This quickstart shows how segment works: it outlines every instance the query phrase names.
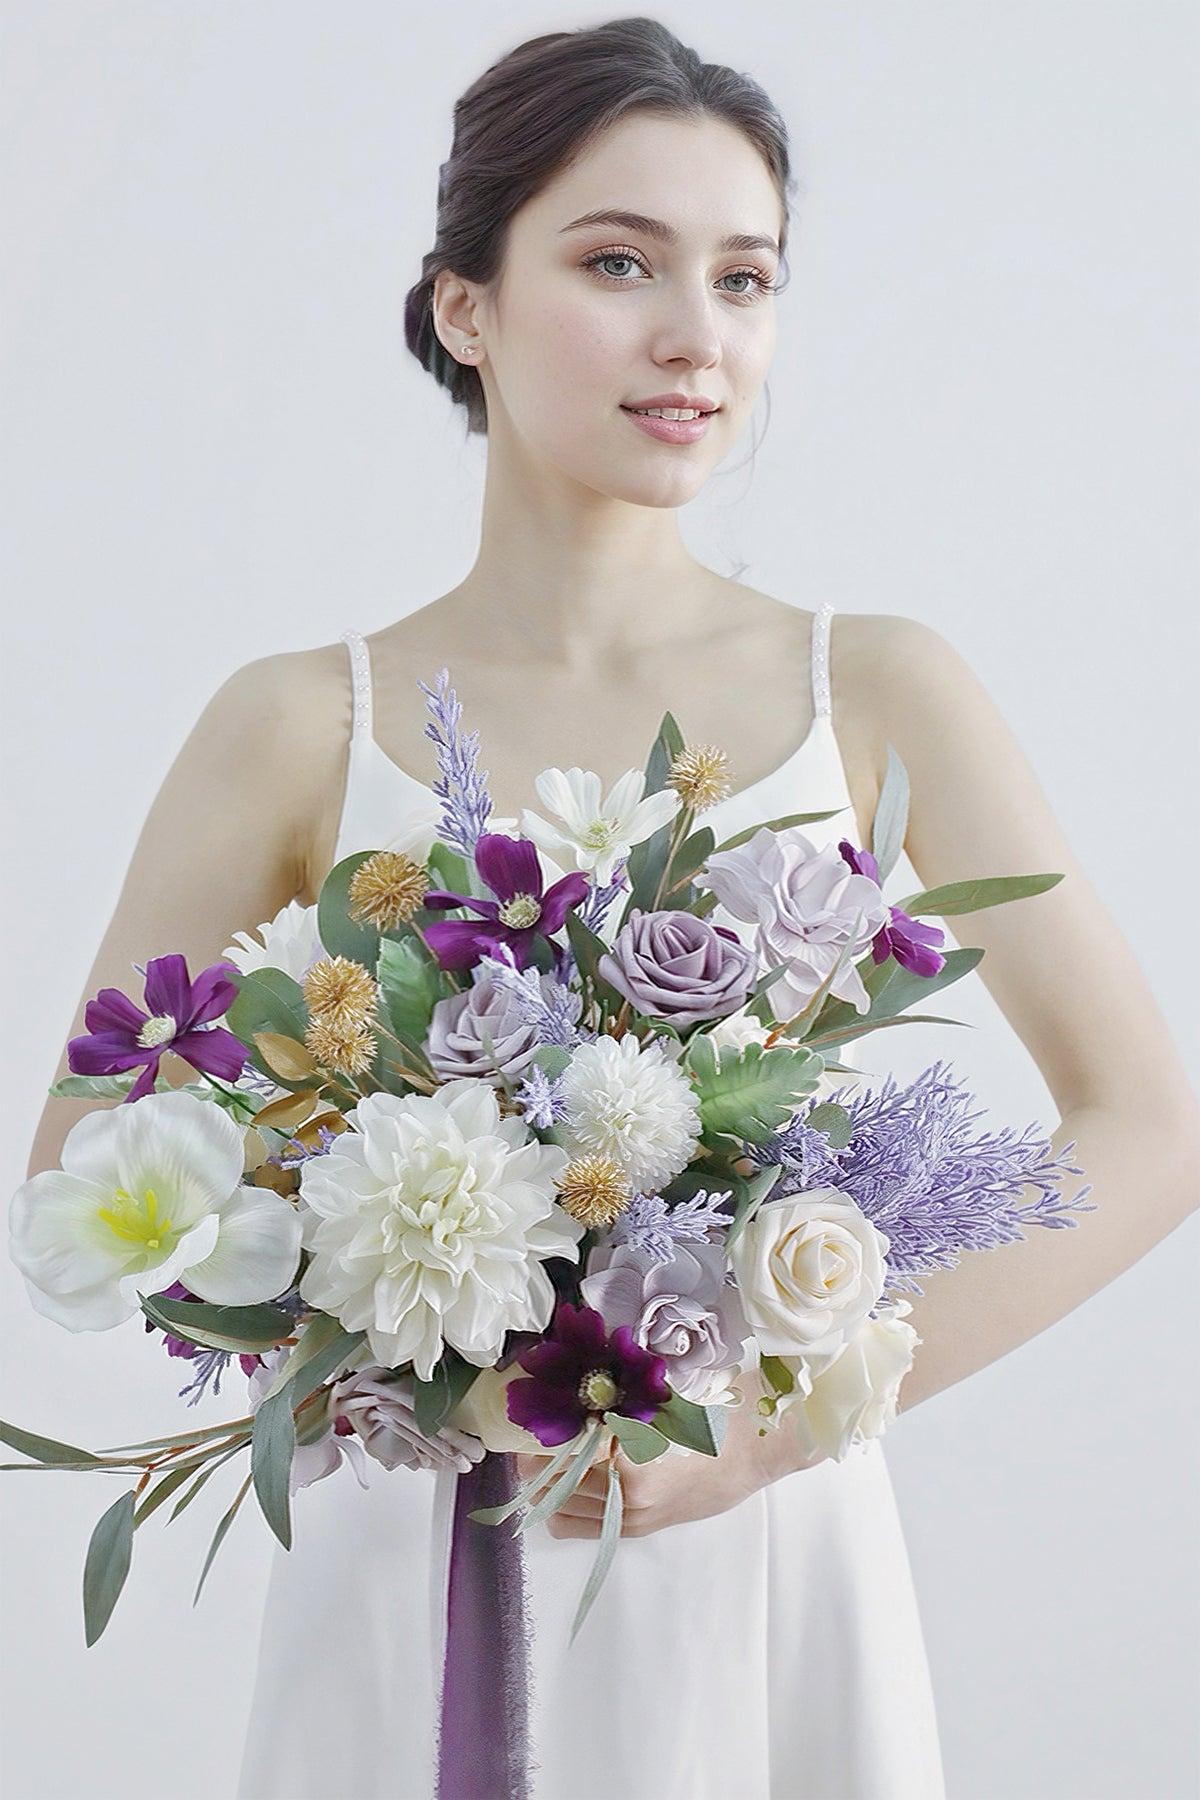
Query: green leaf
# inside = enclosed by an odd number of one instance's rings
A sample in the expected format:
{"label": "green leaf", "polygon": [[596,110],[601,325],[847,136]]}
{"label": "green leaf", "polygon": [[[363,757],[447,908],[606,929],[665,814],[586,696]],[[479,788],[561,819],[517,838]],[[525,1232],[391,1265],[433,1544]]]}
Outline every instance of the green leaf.
{"label": "green leaf", "polygon": [[135,1497],[130,1488],[102,1514],[92,1534],[87,1551],[83,1583],[83,1593],[86,1646],[91,1647],[103,1633],[125,1582],[131,1564]]}
{"label": "green leaf", "polygon": [[[288,1355],[275,1367],[271,1382],[262,1398],[271,1399],[290,1383],[309,1362],[343,1334],[344,1329],[336,1316],[318,1312],[300,1329],[297,1343],[289,1348]],[[293,1334],[296,1329],[293,1321]]]}
{"label": "green leaf", "polygon": [[[821,1034],[820,1041],[823,1049],[849,1042],[872,1031],[919,1023],[947,1025],[967,1027],[969,1022],[937,1015],[919,1014],[905,1014],[891,1019],[882,1018],[845,1029]],[[827,1061],[826,1070],[832,1073],[861,1074],[860,1070],[848,1065]]]}
{"label": "green leaf", "polygon": [[103,1459],[86,1450],[28,1432],[17,1426],[0,1420],[0,1441],[34,1459],[37,1464],[48,1466],[63,1463],[101,1465]]}
{"label": "green leaf", "polygon": [[873,821],[871,848],[878,868],[880,886],[884,883],[902,852],[907,830],[909,799],[909,779],[905,765],[890,742],[887,746],[887,764]]}
{"label": "green leaf", "polygon": [[286,1549],[291,1550],[290,1475],[296,1440],[295,1425],[292,1408],[281,1394],[273,1400],[263,1402],[256,1413],[251,1442],[251,1476],[262,1513],[272,1531]]}
{"label": "green leaf", "polygon": [[623,1494],[619,1472],[615,1463],[610,1463],[597,1553],[575,1613],[569,1639],[572,1644],[604,1580],[613,1559],[621,1533],[623,1514]]}
{"label": "green leaf", "polygon": [[844,1149],[850,1141],[852,1130],[852,1119],[848,1110],[835,1102],[825,1100],[812,1108],[805,1114],[804,1125],[821,1131],[827,1136],[831,1149],[838,1150]]}
{"label": "green leaf", "polygon": [[675,1393],[658,1408],[651,1422],[660,1433],[691,1450],[710,1456],[718,1456],[727,1421],[725,1408],[700,1406]]}
{"label": "green leaf", "polygon": [[672,858],[668,874],[668,888],[674,888],[682,885],[685,879],[698,870],[706,859],[715,849],[715,836],[710,826],[702,826],[683,841]]}
{"label": "green leaf", "polygon": [[619,1007],[623,1002],[623,996],[598,974],[597,967],[600,956],[607,953],[607,945],[580,920],[573,909],[567,913],[565,923],[570,946],[581,974],[591,983],[595,996],[611,1008]]}
{"label": "green leaf", "polygon": [[[673,818],[645,840],[632,847],[627,864],[627,877],[631,885],[619,923],[624,924],[635,907],[647,910],[652,909],[660,881],[664,875],[675,822]],[[671,764],[684,747],[683,737],[673,716],[666,712],[646,764],[643,798],[662,791],[666,786]]]}
{"label": "green leaf", "polygon": [[608,1410],[603,1416],[631,1461],[640,1465],[653,1460],[668,1451],[670,1439],[651,1424]]}
{"label": "green leaf", "polygon": [[300,985],[282,970],[267,967],[243,975],[231,974],[230,979],[239,983],[239,993],[225,1014],[226,1025],[248,1049],[250,1063],[280,1086],[291,1091],[311,1085],[311,1075],[291,1082],[280,1075],[263,1060],[254,1042],[255,1032],[277,1033],[303,1043],[308,1023],[308,1012]]}
{"label": "green leaf", "polygon": [[571,1052],[561,1045],[541,1045],[535,1052],[532,1060],[545,1072],[549,1079],[553,1080],[564,1071],[571,1059]]}
{"label": "green leaf", "polygon": [[424,1056],[425,1039],[435,1005],[443,996],[446,986],[440,969],[416,935],[410,932],[398,937],[386,936],[381,939],[376,973],[380,986],[386,1018],[397,1037]]}
{"label": "green leaf", "polygon": [[204,1563],[193,1600],[193,1607],[197,1604],[208,1572],[215,1557],[216,1553],[241,1505],[251,1484],[252,1476],[248,1474],[233,1502],[221,1520],[215,1532]]}
{"label": "green leaf", "polygon": [[912,916],[924,915],[949,916],[974,912],[1047,891],[1064,879],[1063,873],[1041,873],[1037,874],[966,880],[921,891],[893,904],[900,910]]}
{"label": "green leaf", "polygon": [[173,1509],[168,1523],[172,1522],[193,1500],[208,1480],[225,1462],[245,1448],[245,1443],[239,1443],[217,1458],[201,1471],[189,1489],[181,1498]]}
{"label": "green leaf", "polygon": [[824,1066],[820,1058],[808,1050],[780,1044],[766,1050],[759,1044],[714,1047],[707,1033],[691,1039],[685,1057],[696,1087],[704,1138],[717,1135],[760,1144],[789,1119],[796,1103],[816,1089]]}
{"label": "green leaf", "polygon": [[776,1183],[782,1171],[782,1165],[769,1165],[752,1178],[737,1177],[734,1189],[737,1199],[732,1222],[726,1233],[725,1244],[726,1254]]}
{"label": "green leaf", "polygon": [[380,932],[367,921],[352,919],[350,912],[349,887],[358,868],[379,851],[365,850],[352,853],[333,866],[322,885],[317,904],[317,927],[321,942],[331,957],[341,955],[358,962],[366,969],[373,970],[378,962]]}
{"label": "green leaf", "polygon": [[47,1091],[51,1097],[118,1097],[127,1093],[139,1077],[141,1070],[133,1070],[127,1073],[94,1076],[71,1074],[53,1083]]}
{"label": "green leaf", "polygon": [[434,1437],[481,1372],[479,1367],[468,1362],[447,1345],[428,1382],[413,1376],[413,1399],[415,1419],[419,1429],[428,1437]]}
{"label": "green leaf", "polygon": [[921,976],[905,969],[893,959],[874,966],[863,981],[870,1003],[866,1014],[861,1014],[848,1002],[827,1000],[809,1033],[809,1042],[816,1047],[832,1033],[843,1033],[849,1028],[865,1031],[894,1018],[909,1006],[960,980],[976,966],[983,956],[982,949],[969,948],[947,952],[942,968],[933,976]]}
{"label": "green leaf", "polygon": [[500,1523],[524,1506],[531,1504],[533,1495],[542,1484],[553,1477],[575,1452],[576,1440],[570,1438],[558,1449],[545,1466],[534,1474],[513,1496],[509,1501],[493,1507],[474,1509],[468,1514],[470,1518],[489,1525]]}
{"label": "green leaf", "polygon": [[471,894],[472,867],[463,856],[439,840],[434,840],[428,858],[428,867],[431,879],[431,886],[440,887],[457,894]]}
{"label": "green leaf", "polygon": [[576,1489],[586,1474],[594,1458],[598,1429],[592,1419],[584,1428],[584,1436],[573,1459],[544,1496],[523,1515],[518,1526],[518,1532],[523,1532],[558,1510]]}
{"label": "green leaf", "polygon": [[267,1303],[244,1306],[231,1306],[180,1299],[159,1294],[140,1295],[140,1310],[159,1328],[190,1343],[233,1352],[260,1353],[278,1345],[294,1332],[296,1322],[288,1313]]}
{"label": "green leaf", "polygon": [[743,829],[717,844],[717,851],[733,849],[747,842],[764,828],[776,832],[795,826],[819,822],[835,816],[846,808],[840,807],[822,811],[802,812],[785,815],[759,822]]}

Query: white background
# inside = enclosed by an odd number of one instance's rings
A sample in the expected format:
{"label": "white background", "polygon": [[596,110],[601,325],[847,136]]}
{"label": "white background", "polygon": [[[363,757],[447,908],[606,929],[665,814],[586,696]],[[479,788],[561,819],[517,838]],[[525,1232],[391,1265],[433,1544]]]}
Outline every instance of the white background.
{"label": "white background", "polygon": [[[605,18],[573,7],[277,3],[11,4],[4,42],[4,546],[5,1192],[20,1182],[45,1089],[151,797],[203,704],[228,673],[252,658],[375,629],[455,584],[474,556],[483,451],[402,345],[401,304],[427,246],[454,98],[493,58],[528,35]],[[1196,9],[1166,0],[1031,0],[726,6],[657,12],[705,55],[757,75],[789,119],[803,187],[770,389],[771,421],[752,469],[748,441],[685,517],[689,543],[712,567],[805,606],[910,615],[936,625],[970,660],[1018,732],[1084,865],[1128,935],[1181,1042],[1195,1021],[1196,305]],[[905,1417],[887,1443],[926,1624],[951,1800],[1184,1800],[1197,1792],[1196,1225],[1191,1222],[1061,1324]],[[190,1603],[210,1534],[234,1484],[226,1470],[176,1524],[139,1531],[131,1575],[105,1636],[84,1650],[80,1575],[91,1526],[120,1489],[108,1478],[44,1472],[2,1476],[5,1800],[232,1795],[272,1539],[249,1503],[222,1548],[197,1610]],[[33,1313],[14,1267],[2,1258],[3,1417],[96,1448],[241,1412],[244,1383],[189,1413],[174,1396],[186,1377],[139,1330],[75,1337]],[[1057,1122],[1041,1077],[975,976],[953,991],[974,1032],[908,1034],[899,1070],[951,1053],[999,1120]]]}

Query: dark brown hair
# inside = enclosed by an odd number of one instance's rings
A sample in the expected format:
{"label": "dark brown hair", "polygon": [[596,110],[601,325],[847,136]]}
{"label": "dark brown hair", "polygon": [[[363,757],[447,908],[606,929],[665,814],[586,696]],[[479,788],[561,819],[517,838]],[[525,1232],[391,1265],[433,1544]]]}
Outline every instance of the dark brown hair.
{"label": "dark brown hair", "polygon": [[706,63],[659,22],[648,17],[632,17],[529,39],[486,70],[456,101],[451,153],[438,172],[436,245],[423,257],[421,277],[405,297],[405,330],[408,349],[466,411],[468,433],[487,434],[485,395],[478,372],[450,355],[434,331],[432,301],[435,279],[443,269],[484,286],[502,269],[509,220],[614,121],[636,111],[688,118],[715,117],[740,128],[759,151],[776,183],[784,216],[779,245],[786,252],[789,203],[797,183],[791,173],[787,128],[775,106],[754,79],[720,64]]}

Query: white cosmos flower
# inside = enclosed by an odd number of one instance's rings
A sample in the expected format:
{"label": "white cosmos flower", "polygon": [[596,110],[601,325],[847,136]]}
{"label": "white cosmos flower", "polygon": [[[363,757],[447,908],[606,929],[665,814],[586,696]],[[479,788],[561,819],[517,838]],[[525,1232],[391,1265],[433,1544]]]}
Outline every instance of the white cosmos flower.
{"label": "white cosmos flower", "polygon": [[608,1155],[621,1167],[636,1192],[654,1193],[687,1165],[698,1143],[701,1126],[694,1087],[657,1040],[643,1046],[631,1031],[618,1038],[607,1034],[577,1047],[561,1077],[560,1090],[566,1108],[562,1136],[574,1155],[590,1153]]}
{"label": "white cosmos flower", "polygon": [[616,782],[602,801],[600,776],[575,766],[565,771],[555,767],[544,770],[535,780],[536,792],[559,824],[552,823],[526,808],[521,813],[521,834],[549,852],[567,851],[573,856],[575,869],[592,873],[598,886],[607,884],[618,860],[627,857],[631,849],[673,819],[680,805],[680,796],[672,787],[644,797],[645,772],[631,769]]}
{"label": "white cosmos flower", "polygon": [[447,1343],[477,1367],[494,1365],[509,1330],[541,1331],[550,1321],[556,1295],[542,1261],[555,1255],[576,1259],[584,1227],[557,1204],[555,1178],[568,1162],[564,1149],[538,1142],[519,1117],[501,1116],[495,1089],[483,1080],[465,1078],[448,1082],[432,1095],[370,1094],[346,1115],[354,1129],[340,1134],[328,1152],[301,1164],[302,1240],[313,1256],[299,1284],[303,1299],[338,1318],[348,1331],[366,1330],[375,1362],[391,1369],[411,1360],[418,1378],[428,1380]]}
{"label": "white cosmos flower", "polygon": [[156,1294],[180,1280],[203,1301],[240,1307],[273,1299],[294,1281],[301,1247],[301,1222],[292,1202],[267,1187],[243,1186],[243,1132],[222,1108],[183,1091],[172,1090],[88,1114],[73,1126],[63,1144],[61,1169],[40,1171],[17,1188],[10,1204],[10,1256],[23,1275],[35,1310],[74,1331],[111,1329],[139,1312],[139,1295]]}

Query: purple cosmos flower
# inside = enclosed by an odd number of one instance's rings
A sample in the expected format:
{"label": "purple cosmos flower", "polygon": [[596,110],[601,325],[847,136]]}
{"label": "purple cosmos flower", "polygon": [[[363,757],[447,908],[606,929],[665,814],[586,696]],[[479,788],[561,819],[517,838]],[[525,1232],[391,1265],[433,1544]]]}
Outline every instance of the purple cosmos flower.
{"label": "purple cosmos flower", "polygon": [[[932,946],[944,943],[946,935],[941,928],[916,921],[898,907],[890,906],[888,923],[884,925],[872,940],[872,954],[875,964],[881,964],[890,954],[902,966],[919,975],[928,977],[938,974],[946,959]],[[878,866],[874,855],[867,849],[856,849],[844,838],[838,846],[843,858],[855,873],[864,874],[879,884]]]}
{"label": "purple cosmos flower", "polygon": [[191,982],[184,955],[173,953],[147,961],[144,990],[147,1013],[116,988],[104,988],[85,1008],[87,1034],[68,1040],[68,1064],[73,1073],[88,1075],[112,1074],[145,1064],[143,1072],[124,1098],[130,1103],[153,1091],[162,1054],[172,1050],[199,1071],[233,1081],[242,1073],[248,1053],[242,1043],[224,1027],[200,1028],[226,1012],[237,996],[238,988],[225,972],[238,973],[235,965],[226,961],[209,966]]}
{"label": "purple cosmos flower", "polygon": [[575,1437],[589,1418],[610,1411],[649,1422],[671,1393],[664,1358],[639,1346],[629,1325],[620,1325],[608,1336],[602,1313],[588,1306],[577,1307],[566,1299],[559,1301],[550,1330],[542,1340],[521,1353],[516,1360],[531,1379],[515,1379],[507,1386],[506,1403],[509,1420],[529,1430],[545,1446],[559,1445]]}
{"label": "purple cosmos flower", "polygon": [[[498,945],[508,945],[519,969],[529,964],[535,940],[560,929],[568,912],[580,903],[589,889],[589,878],[581,872],[566,875],[543,891],[543,879],[536,846],[530,841],[499,833],[481,833],[474,854],[475,867],[495,898],[482,899],[439,889],[428,890],[423,903],[430,909],[469,908],[481,916],[477,919],[439,921],[425,927],[425,937],[442,969],[467,970]],[[553,945],[556,961],[561,957],[561,946]]]}

